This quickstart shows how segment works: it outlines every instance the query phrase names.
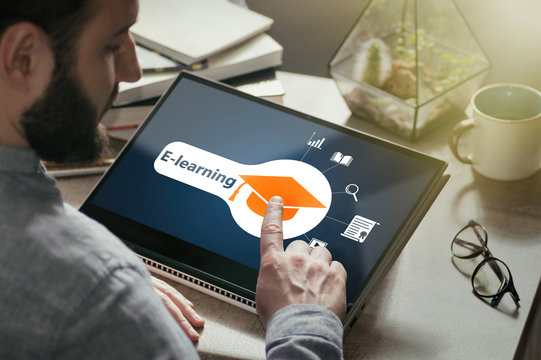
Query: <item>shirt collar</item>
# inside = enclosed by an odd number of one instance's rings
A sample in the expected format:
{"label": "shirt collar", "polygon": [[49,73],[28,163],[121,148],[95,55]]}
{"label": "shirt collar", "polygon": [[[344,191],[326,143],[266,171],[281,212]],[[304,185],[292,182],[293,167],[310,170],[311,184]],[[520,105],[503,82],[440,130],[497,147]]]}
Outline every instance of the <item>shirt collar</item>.
{"label": "shirt collar", "polygon": [[43,166],[40,162],[39,158],[34,150],[30,148],[13,147],[0,145],[0,171],[5,171],[12,172],[33,174],[38,173],[44,173],[45,171]]}

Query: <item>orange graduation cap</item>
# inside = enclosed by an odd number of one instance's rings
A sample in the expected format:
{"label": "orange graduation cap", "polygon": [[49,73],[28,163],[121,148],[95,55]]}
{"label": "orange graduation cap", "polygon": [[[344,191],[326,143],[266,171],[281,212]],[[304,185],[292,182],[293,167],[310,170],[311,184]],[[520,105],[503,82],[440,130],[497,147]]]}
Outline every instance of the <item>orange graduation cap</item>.
{"label": "orange graduation cap", "polygon": [[247,204],[250,209],[257,214],[263,217],[265,212],[268,201],[274,196],[280,196],[283,200],[284,204],[283,219],[285,221],[294,217],[300,207],[321,208],[326,207],[319,201],[292,177],[274,176],[246,175],[239,175],[245,182],[240,185],[234,192],[229,199],[233,202],[241,187],[247,184],[254,190],[247,199]]}

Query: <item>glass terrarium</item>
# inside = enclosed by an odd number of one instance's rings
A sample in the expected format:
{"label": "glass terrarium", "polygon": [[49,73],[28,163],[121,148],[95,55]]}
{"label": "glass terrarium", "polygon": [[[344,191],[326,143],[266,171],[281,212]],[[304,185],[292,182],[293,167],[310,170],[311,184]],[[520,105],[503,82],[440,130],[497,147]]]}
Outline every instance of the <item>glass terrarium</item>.
{"label": "glass terrarium", "polygon": [[404,137],[413,139],[418,138],[443,121],[464,110],[471,96],[483,81],[490,66],[490,62],[454,0],[370,0],[359,18],[331,61],[330,72],[350,109],[355,116],[375,122]]}

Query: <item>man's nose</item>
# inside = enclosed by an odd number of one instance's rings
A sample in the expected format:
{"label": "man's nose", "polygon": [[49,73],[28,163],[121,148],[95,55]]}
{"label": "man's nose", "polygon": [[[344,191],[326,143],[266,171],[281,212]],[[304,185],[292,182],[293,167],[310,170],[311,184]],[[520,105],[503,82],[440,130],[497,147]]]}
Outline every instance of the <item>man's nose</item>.
{"label": "man's nose", "polygon": [[142,74],[141,70],[136,54],[135,47],[135,43],[133,39],[130,34],[127,40],[124,50],[118,55],[116,67],[116,77],[117,83],[122,81],[127,82],[134,82],[140,79]]}

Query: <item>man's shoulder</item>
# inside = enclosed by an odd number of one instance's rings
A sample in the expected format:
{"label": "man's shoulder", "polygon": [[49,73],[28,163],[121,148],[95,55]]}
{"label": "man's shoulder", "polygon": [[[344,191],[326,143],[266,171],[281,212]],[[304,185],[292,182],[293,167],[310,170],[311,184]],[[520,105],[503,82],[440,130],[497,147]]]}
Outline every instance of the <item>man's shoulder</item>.
{"label": "man's shoulder", "polygon": [[50,230],[42,241],[47,251],[53,262],[57,262],[59,267],[69,268],[81,278],[91,283],[96,283],[101,281],[111,273],[121,268],[130,268],[139,270],[144,268],[141,262],[133,252],[119,239],[106,228],[69,205],[65,204],[63,213]]}
{"label": "man's shoulder", "polygon": [[93,288],[105,280],[118,269],[129,268],[141,273],[146,271],[140,260],[115,236],[104,227],[68,205],[50,212],[33,214],[27,221],[26,226],[10,233],[2,245],[3,252],[0,256],[0,268],[6,276],[1,282],[6,286],[13,286],[17,289],[26,289],[28,293],[39,297],[43,305],[56,302],[76,303],[83,300]]}
{"label": "man's shoulder", "polygon": [[[8,236],[3,237],[0,242],[0,305],[0,337],[12,337],[15,342],[22,340],[16,335],[22,331],[29,349],[38,352],[50,346],[49,339],[60,331],[70,319],[74,317],[89,300],[99,303],[101,294],[114,293],[119,274],[132,283],[136,283],[147,277],[146,271],[141,261],[115,236],[104,227],[71,207],[59,205],[52,211],[33,211],[27,213],[26,225],[10,231]],[[3,348],[7,343],[0,341],[0,354]]]}
{"label": "man's shoulder", "polygon": [[54,179],[45,174],[34,171],[17,172],[18,171],[0,171],[0,203],[0,230],[2,237],[0,244],[0,270],[9,277],[14,276],[19,279],[26,279],[36,287],[53,287],[59,282],[52,279],[64,279],[71,275],[76,276],[87,285],[97,282],[113,269],[124,266],[137,267],[142,266],[136,256],[115,236],[104,227],[72,207],[63,203]]}

